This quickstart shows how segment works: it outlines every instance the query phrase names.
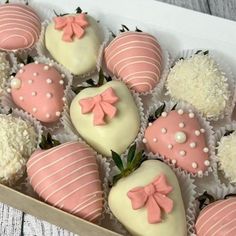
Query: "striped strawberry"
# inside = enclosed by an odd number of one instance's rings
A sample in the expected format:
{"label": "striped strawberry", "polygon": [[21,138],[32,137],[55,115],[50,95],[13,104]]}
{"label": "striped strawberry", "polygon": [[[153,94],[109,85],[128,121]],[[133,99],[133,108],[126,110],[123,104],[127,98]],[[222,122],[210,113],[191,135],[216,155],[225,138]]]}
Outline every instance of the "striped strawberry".
{"label": "striped strawberry", "polygon": [[34,116],[38,120],[46,123],[50,123],[58,121],[61,115],[63,108],[65,99],[64,96],[64,79],[65,75],[58,72],[55,68],[50,65],[36,62],[35,63],[31,63],[24,66],[19,70],[15,77],[12,78],[11,83],[11,93],[13,101],[21,108]]}
{"label": "striped strawberry", "polygon": [[[47,150],[38,150],[31,156],[27,164],[27,171],[31,185],[41,198],[52,205],[70,213],[92,222],[96,222],[101,215],[103,204],[103,193],[101,187],[101,182],[99,176],[99,172],[95,154],[93,150],[84,144],[77,141],[69,142],[63,144],[55,143],[55,140],[52,140],[49,134],[47,140],[51,144],[47,145],[40,145],[44,148],[50,148]],[[55,146],[52,149],[51,146]]]}
{"label": "striped strawberry", "polygon": [[115,38],[105,50],[104,58],[106,66],[110,74],[114,75],[120,78],[132,89],[140,93],[149,91],[153,89],[156,85],[159,82],[162,68],[162,52],[159,44],[155,37],[149,34],[141,32],[124,32]]}
{"label": "striped strawberry", "polygon": [[196,222],[195,228],[198,236],[235,236],[236,234],[236,225],[235,227],[236,219],[236,198],[232,197],[227,199],[215,201],[215,202],[210,204],[201,211],[199,216]]}

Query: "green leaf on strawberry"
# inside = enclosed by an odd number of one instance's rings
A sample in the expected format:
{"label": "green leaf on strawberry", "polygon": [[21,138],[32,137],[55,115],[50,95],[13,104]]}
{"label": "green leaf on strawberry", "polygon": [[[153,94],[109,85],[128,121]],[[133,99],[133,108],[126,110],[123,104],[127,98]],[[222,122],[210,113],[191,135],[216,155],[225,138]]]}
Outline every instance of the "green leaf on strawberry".
{"label": "green leaf on strawberry", "polygon": [[49,133],[46,135],[48,136],[42,135],[41,139],[42,139],[41,143],[39,145],[42,150],[47,150],[57,146],[61,144],[58,140],[52,138],[51,134]]}

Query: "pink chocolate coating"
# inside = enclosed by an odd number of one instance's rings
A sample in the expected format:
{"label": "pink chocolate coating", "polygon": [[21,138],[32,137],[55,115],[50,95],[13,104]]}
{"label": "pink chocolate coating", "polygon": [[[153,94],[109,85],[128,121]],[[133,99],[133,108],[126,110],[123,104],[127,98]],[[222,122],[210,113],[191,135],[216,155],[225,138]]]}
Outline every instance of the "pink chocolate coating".
{"label": "pink chocolate coating", "polygon": [[40,150],[35,152],[30,158],[27,164],[27,171],[31,184],[40,197],[50,204],[70,213],[92,222],[96,222],[101,215],[103,206],[103,192],[101,188],[101,182],[99,176],[99,172],[95,154],[94,154],[93,150],[84,144],[75,141],[73,142],[68,142],[48,150]]}
{"label": "pink chocolate coating", "polygon": [[106,66],[110,73],[120,78],[132,89],[138,92],[147,92],[153,89],[159,81],[161,73],[162,65],[162,52],[159,44],[155,37],[149,34],[140,32],[126,32],[121,34],[111,42],[109,46],[105,49],[105,53],[104,57]]}
{"label": "pink chocolate coating", "polygon": [[204,208],[200,213],[195,226],[196,230],[197,236],[235,236],[236,234],[236,199],[235,197],[224,200],[220,200],[213,203]]}
{"label": "pink chocolate coating", "polygon": [[[206,141],[205,130],[201,127],[197,118],[190,118],[188,112],[181,115],[176,111],[172,111],[168,113],[166,117],[160,117],[156,120],[146,129],[145,134],[145,144],[148,150],[149,151],[154,153],[159,154],[170,160],[179,167],[191,173],[202,173],[206,170],[209,165],[209,155]],[[176,136],[175,136],[177,132],[181,132],[185,134],[187,140],[183,143],[176,142]],[[191,147],[191,143],[195,143],[195,147]],[[197,130],[198,135],[194,134]]]}
{"label": "pink chocolate coating", "polygon": [[45,64],[40,64],[30,63],[22,68],[16,75],[15,78],[20,80],[21,84],[20,88],[13,88],[12,86],[11,93],[12,97],[15,103],[21,108],[33,115],[37,119],[43,122],[48,123],[54,122],[58,120],[63,109],[64,104],[63,100],[64,92],[64,81],[61,74],[53,67]]}
{"label": "pink chocolate coating", "polygon": [[32,8],[26,5],[20,4],[5,4],[0,6],[0,49],[8,51],[12,51],[20,49],[24,49],[32,47],[37,41],[39,37],[41,29],[41,25],[40,18]]}

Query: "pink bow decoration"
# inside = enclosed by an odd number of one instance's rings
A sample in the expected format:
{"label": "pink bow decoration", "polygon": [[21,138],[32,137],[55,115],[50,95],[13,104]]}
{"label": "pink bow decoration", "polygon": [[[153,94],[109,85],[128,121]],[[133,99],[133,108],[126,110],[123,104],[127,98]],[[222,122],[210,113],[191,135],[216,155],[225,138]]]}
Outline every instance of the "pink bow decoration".
{"label": "pink bow decoration", "polygon": [[164,212],[169,213],[172,211],[173,207],[173,200],[167,197],[167,193],[168,195],[173,189],[171,185],[170,187],[167,183],[166,177],[164,174],[160,174],[157,178],[155,178],[153,182],[144,187],[137,187],[131,190],[127,193],[127,195],[130,199],[132,204],[132,208],[135,210],[145,207],[147,208],[148,220],[149,223],[152,224],[161,222],[161,210],[164,210]]}
{"label": "pink bow decoration", "polygon": [[55,17],[54,19],[55,25],[55,29],[59,30],[63,30],[63,35],[62,39],[67,42],[72,42],[73,40],[73,36],[78,36],[76,37],[80,39],[83,36],[85,31],[84,30],[89,24],[87,20],[86,19],[86,14],[83,13],[76,15],[71,15],[60,17]]}
{"label": "pink bow decoration", "polygon": [[105,123],[104,119],[106,114],[109,118],[113,118],[116,114],[117,112],[117,108],[112,104],[115,104],[119,99],[116,95],[113,89],[110,87],[100,94],[93,97],[90,97],[85,99],[81,99],[79,102],[80,106],[81,106],[82,114],[92,113],[94,114],[93,121],[94,125],[104,125]]}

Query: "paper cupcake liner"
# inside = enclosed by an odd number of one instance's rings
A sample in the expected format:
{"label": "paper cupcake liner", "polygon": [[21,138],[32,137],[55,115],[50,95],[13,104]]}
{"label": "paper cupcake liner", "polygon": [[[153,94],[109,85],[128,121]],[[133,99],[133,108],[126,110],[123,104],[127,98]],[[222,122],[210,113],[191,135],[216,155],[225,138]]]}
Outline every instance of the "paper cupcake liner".
{"label": "paper cupcake liner", "polygon": [[[166,102],[165,101],[161,102],[160,101],[150,107],[145,118],[145,123],[141,133],[141,137],[138,141],[139,145],[143,147],[147,156],[156,156],[157,159],[160,159],[173,168],[176,168],[186,173],[189,173],[193,178],[197,177],[201,178],[205,176],[207,176],[212,172],[216,165],[215,159],[214,156],[214,146],[213,131],[212,127],[208,121],[200,115],[196,109],[189,104],[182,102],[177,103],[173,101]],[[209,149],[209,157],[210,165],[207,170],[203,174],[191,173],[188,172],[180,167],[178,167],[174,164],[173,164],[171,160],[168,159],[163,156],[158,155],[160,154],[155,154],[147,151],[145,147],[142,142],[143,139],[145,134],[146,127],[148,127],[148,119],[150,115],[154,114],[155,111],[162,105],[163,105],[163,102],[165,102],[166,108],[165,106],[165,111],[169,112],[176,104],[176,109],[174,110],[181,109],[187,112],[191,110],[192,111],[193,111],[197,118],[200,124],[205,130],[206,142]]]}
{"label": "paper cupcake liner", "polygon": [[[109,41],[110,34],[108,30],[100,24],[99,24],[101,29],[103,32],[104,36],[102,44],[101,43],[97,59],[96,68],[92,71],[89,72],[82,75],[75,75],[62,65],[61,66],[66,70],[73,75],[74,78],[73,83],[75,86],[79,84],[95,74],[100,70],[102,61],[103,53],[104,48],[107,43],[108,39]],[[45,32],[47,27],[51,21],[51,19],[46,19],[42,24],[42,28],[39,40],[37,44],[36,45],[36,49],[39,56],[45,56],[52,59],[56,61],[56,58],[55,60],[47,49],[44,42],[45,38]],[[50,18],[52,18],[54,17],[52,14]]]}
{"label": "paper cupcake liner", "polygon": [[[39,144],[41,141],[41,137],[43,132],[41,124],[35,119],[31,116],[23,111],[18,109],[12,109],[10,113],[13,117],[20,118],[25,121],[29,124],[33,126],[36,133],[35,148],[39,146]],[[15,180],[20,180],[23,176],[25,172],[26,168],[26,164],[27,160],[25,157],[25,165],[22,165],[22,167],[15,175],[11,177],[11,181],[9,182],[15,183],[17,184]],[[5,108],[0,108],[0,114],[9,114],[9,110],[10,111],[8,108],[4,107]],[[14,184],[10,186],[15,186],[15,184]]]}
{"label": "paper cupcake liner", "polygon": [[[72,81],[72,77],[71,74],[66,71],[62,66],[50,59],[42,56],[40,57],[35,57],[34,60],[39,62],[40,63],[50,64],[60,73],[65,75],[64,81],[65,81],[64,97],[66,98],[71,88]],[[10,80],[8,80],[8,82],[4,90],[5,90],[1,99],[1,105],[5,107],[16,108],[18,107],[14,102],[10,93]],[[61,127],[61,123],[60,120],[54,123],[50,123],[48,124],[41,122],[42,125],[45,130],[49,130],[51,132]],[[14,67],[18,69],[15,71],[18,71],[20,69],[22,64],[21,64],[17,63],[19,64],[14,64]],[[66,100],[65,103],[63,110],[66,109]]]}
{"label": "paper cupcake liner", "polygon": [[[77,135],[80,139],[84,140],[80,135],[78,131],[75,128],[71,121],[70,116],[69,107],[71,102],[74,98],[76,96],[73,92],[69,92],[66,97],[68,102],[68,104],[62,115],[61,121],[64,127],[64,128],[68,133]],[[141,99],[138,94],[131,91],[130,93],[132,94],[135,102],[139,111],[140,123],[140,128],[136,138],[133,141],[124,152],[124,154],[128,152],[128,150],[133,144],[134,143],[141,138],[143,128],[145,121],[144,117],[144,113],[143,104]],[[89,143],[88,145],[90,146]]]}
{"label": "paper cupcake liner", "polygon": [[[195,214],[195,200],[197,195],[196,191],[196,187],[194,183],[194,180],[192,179],[190,174],[184,172],[178,168],[172,167],[172,169],[176,175],[179,182],[180,190],[181,188],[182,198],[184,203],[186,216],[187,228],[188,235],[191,235],[192,232],[194,232],[194,224],[192,224],[192,219]],[[107,211],[108,213],[111,217],[113,221],[115,221],[123,235],[127,235],[128,234],[126,229],[119,222],[112,213],[108,205]],[[109,176],[109,180],[111,183],[112,179],[112,175],[113,176],[119,173],[119,171],[117,167],[113,165]],[[148,160],[159,160],[162,158],[157,158],[157,156],[152,154],[149,154],[145,156],[149,157],[148,158]],[[127,158],[127,155],[122,155],[121,157],[123,162],[126,162]],[[139,147],[138,145],[138,149],[141,149],[140,145]]]}
{"label": "paper cupcake liner", "polygon": [[[214,59],[220,71],[222,71],[225,75],[228,80],[228,87],[230,91],[231,95],[227,104],[224,110],[219,116],[215,117],[206,117],[203,113],[199,111],[199,113],[203,115],[206,119],[210,121],[214,121],[223,120],[224,118],[228,121],[231,120],[231,116],[236,102],[236,85],[233,73],[229,65],[224,62],[220,57],[220,56],[217,52],[217,51],[212,50],[208,50],[209,52],[209,56]],[[188,50],[184,50],[173,57],[173,59],[170,63],[172,67],[178,59],[182,57],[185,59],[192,57],[199,49],[190,49]],[[166,94],[165,92],[165,95],[171,96],[167,90],[165,87]],[[171,98],[171,100],[180,101],[182,101],[172,97]],[[208,49],[201,49],[199,50],[205,51]],[[166,79],[167,81],[168,76],[167,74]]]}
{"label": "paper cupcake liner", "polygon": [[216,167],[213,172],[216,177],[220,182],[221,184],[225,184],[226,186],[231,185],[235,186],[236,188],[236,182],[231,182],[230,180],[230,176],[226,173],[228,172],[224,172],[223,168],[221,167],[219,163],[220,161],[218,157],[217,156],[217,148],[218,144],[220,141],[222,137],[223,137],[227,130],[235,130],[236,132],[236,122],[232,122],[231,124],[226,124],[225,126],[218,129],[216,131],[214,135],[214,144],[215,150],[214,148],[215,154],[215,159],[217,164]]}
{"label": "paper cupcake liner", "polygon": [[[198,194],[197,192],[197,197],[202,195],[206,190],[207,192],[207,193],[214,197],[215,201],[223,199],[228,195],[231,194],[236,194],[236,188],[232,186],[228,186],[217,184],[219,185],[209,185],[209,187],[208,188],[199,190],[197,188]],[[189,221],[192,226],[193,231],[191,232],[190,236],[197,236],[195,228],[195,224],[201,210],[199,208],[199,204],[198,200],[195,200],[193,207],[191,210],[194,213],[189,217]]]}

